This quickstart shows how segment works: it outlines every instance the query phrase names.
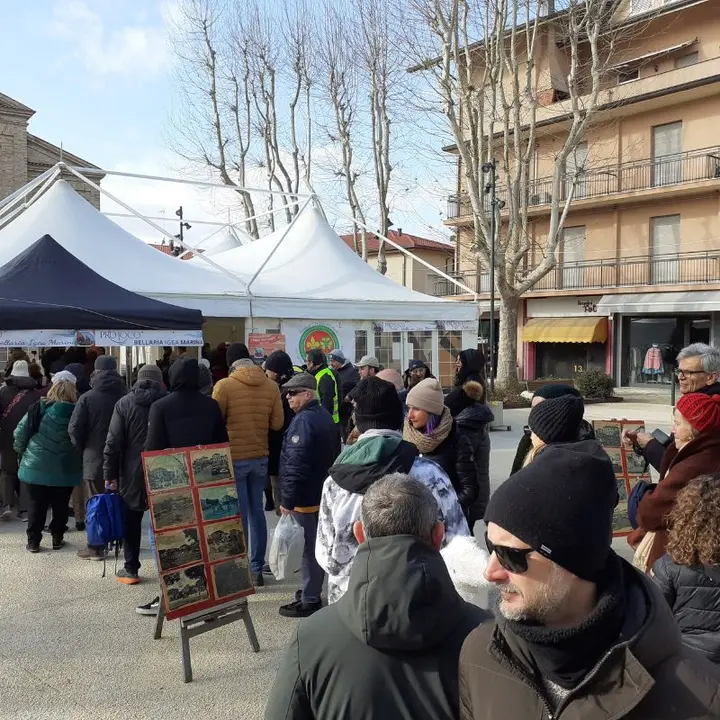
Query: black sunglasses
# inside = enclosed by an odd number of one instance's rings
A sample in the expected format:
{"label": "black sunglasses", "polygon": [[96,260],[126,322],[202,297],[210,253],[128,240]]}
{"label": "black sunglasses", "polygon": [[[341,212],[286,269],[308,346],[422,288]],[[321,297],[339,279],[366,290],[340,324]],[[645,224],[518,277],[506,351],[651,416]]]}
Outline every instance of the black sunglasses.
{"label": "black sunglasses", "polygon": [[503,568],[509,572],[516,574],[525,574],[528,570],[528,555],[534,550],[531,548],[521,549],[493,544],[489,539],[487,531],[485,537],[486,544],[488,551],[491,555],[495,553],[499,563]]}
{"label": "black sunglasses", "polygon": [[301,393],[305,392],[309,389],[291,389],[286,391],[286,395],[290,397],[293,397]]}

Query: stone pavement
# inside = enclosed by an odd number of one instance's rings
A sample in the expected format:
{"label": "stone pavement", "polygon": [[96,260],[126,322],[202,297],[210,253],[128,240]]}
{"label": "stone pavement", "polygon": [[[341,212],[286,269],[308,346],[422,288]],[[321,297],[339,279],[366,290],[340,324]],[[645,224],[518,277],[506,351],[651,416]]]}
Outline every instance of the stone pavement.
{"label": "stone pavement", "polygon": [[[178,623],[168,622],[161,641],[153,641],[154,619],[135,615],[135,605],[149,601],[156,593],[155,567],[147,549],[142,552],[142,584],[130,587],[117,584],[113,578],[114,558],[108,564],[108,577],[101,579],[102,565],[74,557],[85,536],[69,532],[67,547],[53,553],[46,535],[42,554],[30,555],[25,549],[25,524],[14,522],[0,524],[0,720],[156,720],[209,717],[213,720],[259,720],[282,653],[296,622],[278,616],[278,606],[291,600],[297,582],[276,583],[271,580],[250,599],[250,609],[262,651],[251,653],[242,622],[235,623],[190,640],[195,681],[185,685],[182,680]],[[493,432],[491,461],[493,489],[507,477],[527,415],[526,410],[506,411],[506,422],[512,424],[512,432]],[[620,417],[645,419],[651,426],[669,427],[669,407],[623,405],[589,406],[587,417],[601,419]],[[628,555],[624,541],[617,542],[618,550]],[[268,514],[269,523],[275,524],[275,515]],[[480,522],[475,530],[479,536],[483,530]]]}

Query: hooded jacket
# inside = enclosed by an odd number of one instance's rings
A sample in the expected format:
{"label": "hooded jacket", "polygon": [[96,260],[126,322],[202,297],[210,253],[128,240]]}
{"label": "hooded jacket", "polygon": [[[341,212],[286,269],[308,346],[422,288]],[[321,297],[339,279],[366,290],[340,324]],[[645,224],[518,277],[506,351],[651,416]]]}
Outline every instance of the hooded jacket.
{"label": "hooded jacket", "polygon": [[450,393],[445,402],[453,414],[458,432],[468,438],[472,447],[475,466],[477,489],[478,493],[475,500],[468,509],[468,515],[471,529],[477,520],[481,520],[484,516],[490,494],[490,479],[489,468],[491,445],[489,428],[494,419],[491,409],[482,400],[484,394],[483,387],[480,383],[473,381],[468,381],[459,389],[470,403],[460,401],[456,404],[450,400]]}
{"label": "hooded jacket", "polygon": [[671,609],[682,634],[682,640],[685,645],[699,651],[711,662],[720,665],[720,566],[683,566],[675,564],[667,553],[653,565],[653,578],[663,594]]}
{"label": "hooded jacket", "polygon": [[621,559],[626,590],[624,623],[620,635],[584,679],[560,704],[557,711],[552,712],[512,633],[508,633],[503,620],[482,625],[467,638],[460,658],[460,720],[607,720],[708,720],[720,717],[720,670],[697,654],[683,649],[680,632],[665,601],[653,583]]}
{"label": "hooded jacket", "polygon": [[0,470],[13,475],[17,475],[18,465],[18,458],[13,448],[14,440],[14,431],[31,406],[41,398],[43,394],[38,388],[35,380],[31,377],[11,377],[6,379],[6,384],[0,391]]}
{"label": "hooded jacket", "polygon": [[227,426],[233,461],[263,458],[269,455],[268,435],[270,430],[280,431],[284,423],[284,414],[278,384],[267,377],[262,369],[250,360],[240,360],[234,367],[228,378],[218,381],[213,391],[213,397],[217,402]]}
{"label": "hooded jacket", "polygon": [[205,395],[212,396],[213,390],[213,379],[210,368],[207,367],[203,364],[199,363],[200,391]]}
{"label": "hooded jacket", "polygon": [[146,446],[147,451],[226,443],[228,436],[223,417],[217,402],[199,391],[199,366],[196,358],[183,358],[175,361],[169,371],[171,394],[153,403],[150,408]]}
{"label": "hooded jacket", "polygon": [[14,435],[14,450],[20,456],[19,479],[24,483],[60,487],[76,486],[81,484],[83,467],[81,454],[72,443],[67,430],[75,405],[69,402],[50,402],[44,399],[39,400],[40,422],[37,432],[31,434],[29,423],[29,415],[25,415],[16,428]]}
{"label": "hooded jacket", "polygon": [[460,351],[459,356],[461,363],[461,370],[455,375],[454,384],[456,388],[462,388],[464,384],[470,380],[483,383],[486,375],[486,359],[481,350],[473,349]]}
{"label": "hooded jacket", "polygon": [[372,483],[388,474],[396,472],[410,474],[432,492],[439,506],[439,519],[444,523],[447,543],[457,535],[469,535],[469,529],[456,494],[448,477],[436,463],[419,456],[416,447],[403,440],[400,432],[389,430],[368,430],[360,436],[355,444],[346,448],[337,460],[323,486],[316,543],[316,558],[319,564],[328,574],[328,602],[333,603],[340,599],[346,590],[358,544],[353,533],[353,525],[359,518],[364,493]]}
{"label": "hooded jacket", "polygon": [[148,508],[141,454],[145,448],[150,410],[152,404],[168,394],[159,383],[151,380],[139,380],[130,393],[117,402],[112,416],[104,450],[104,464],[103,471],[105,481],[114,481],[118,483],[118,491],[129,508],[136,511],[143,511]]}
{"label": "hooded jacket", "polygon": [[667,516],[674,506],[678,493],[693,479],[700,475],[720,471],[720,429],[703,432],[679,451],[673,443],[665,452],[660,471],[660,481],[645,492],[637,506],[635,518],[638,528],[629,535],[627,541],[631,547],[636,548],[646,533],[651,530],[655,535],[648,559],[648,569],[665,554],[667,541]]}
{"label": "hooded jacket", "polygon": [[[655,469],[660,473],[663,463],[665,454],[674,449],[674,435],[671,435],[669,443],[665,446],[655,439],[651,439],[643,451],[643,455],[646,461]],[[720,395],[720,382],[694,391],[708,395]]]}
{"label": "hooded jacket", "polygon": [[83,453],[83,478],[96,484],[103,481],[103,453],[110,423],[115,405],[128,391],[125,382],[116,371],[96,371],[90,381],[91,389],[77,400],[70,422],[68,431],[75,447]]}
{"label": "hooded jacket", "polygon": [[463,641],[471,630],[490,617],[488,613],[462,600],[455,590],[439,552],[410,536],[392,536],[370,539],[359,548],[346,594],[335,604],[321,610],[299,625],[279,670],[265,713],[266,720],[373,720],[380,718],[399,720],[454,720],[458,715],[458,658]]}

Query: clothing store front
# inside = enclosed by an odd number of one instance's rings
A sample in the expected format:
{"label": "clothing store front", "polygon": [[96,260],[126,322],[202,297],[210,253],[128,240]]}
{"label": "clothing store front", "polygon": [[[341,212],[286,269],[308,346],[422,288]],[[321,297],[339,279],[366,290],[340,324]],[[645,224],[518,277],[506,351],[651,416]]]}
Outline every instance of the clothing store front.
{"label": "clothing store front", "polygon": [[670,387],[677,364],[677,356],[681,349],[693,343],[717,344],[720,339],[720,294],[709,290],[681,293],[648,293],[633,295],[605,295],[598,304],[598,310],[614,318],[614,379],[618,386],[652,387],[663,386]]}
{"label": "clothing store front", "polygon": [[625,362],[621,364],[621,382],[623,386],[654,385],[668,385],[672,383],[674,370],[677,366],[677,355],[683,347],[696,342],[710,343],[711,314],[694,316],[623,317],[622,324],[623,348],[622,352]]}

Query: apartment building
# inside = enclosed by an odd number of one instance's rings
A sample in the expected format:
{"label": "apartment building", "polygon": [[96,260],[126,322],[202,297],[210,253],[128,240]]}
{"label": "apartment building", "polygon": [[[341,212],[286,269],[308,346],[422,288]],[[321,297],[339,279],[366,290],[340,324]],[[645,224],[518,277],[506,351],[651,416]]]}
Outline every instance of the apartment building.
{"label": "apartment building", "polygon": [[[627,0],[617,17],[632,30],[606,75],[597,118],[566,166],[567,176],[577,178],[575,193],[558,251],[556,268],[528,292],[518,306],[518,362],[524,379],[570,377],[585,369],[602,369],[612,374],[619,385],[670,384],[676,351],[689,342],[720,342],[720,0]],[[548,232],[552,170],[556,153],[564,142],[563,72],[547,72],[549,83],[539,116],[537,150],[529,196],[530,233],[539,249]],[[490,287],[487,273],[472,253],[469,206],[461,192],[449,198],[447,223],[458,235],[457,267],[459,278],[486,297]],[[562,67],[562,51],[554,41],[540,44],[547,57],[537,58],[538,67]],[[533,254],[527,260],[529,268],[541,260]]]}
{"label": "apartment building", "polygon": [[[386,276],[404,286],[423,293],[438,295],[448,295],[451,283],[425,266],[394,247],[385,243]],[[444,273],[453,273],[455,265],[455,248],[454,244],[408,234],[399,229],[388,231],[388,239]],[[375,235],[370,234],[367,239],[368,257],[367,263],[376,268],[380,243]],[[354,250],[354,238],[352,234],[344,234],[340,236],[349,247]]]}

